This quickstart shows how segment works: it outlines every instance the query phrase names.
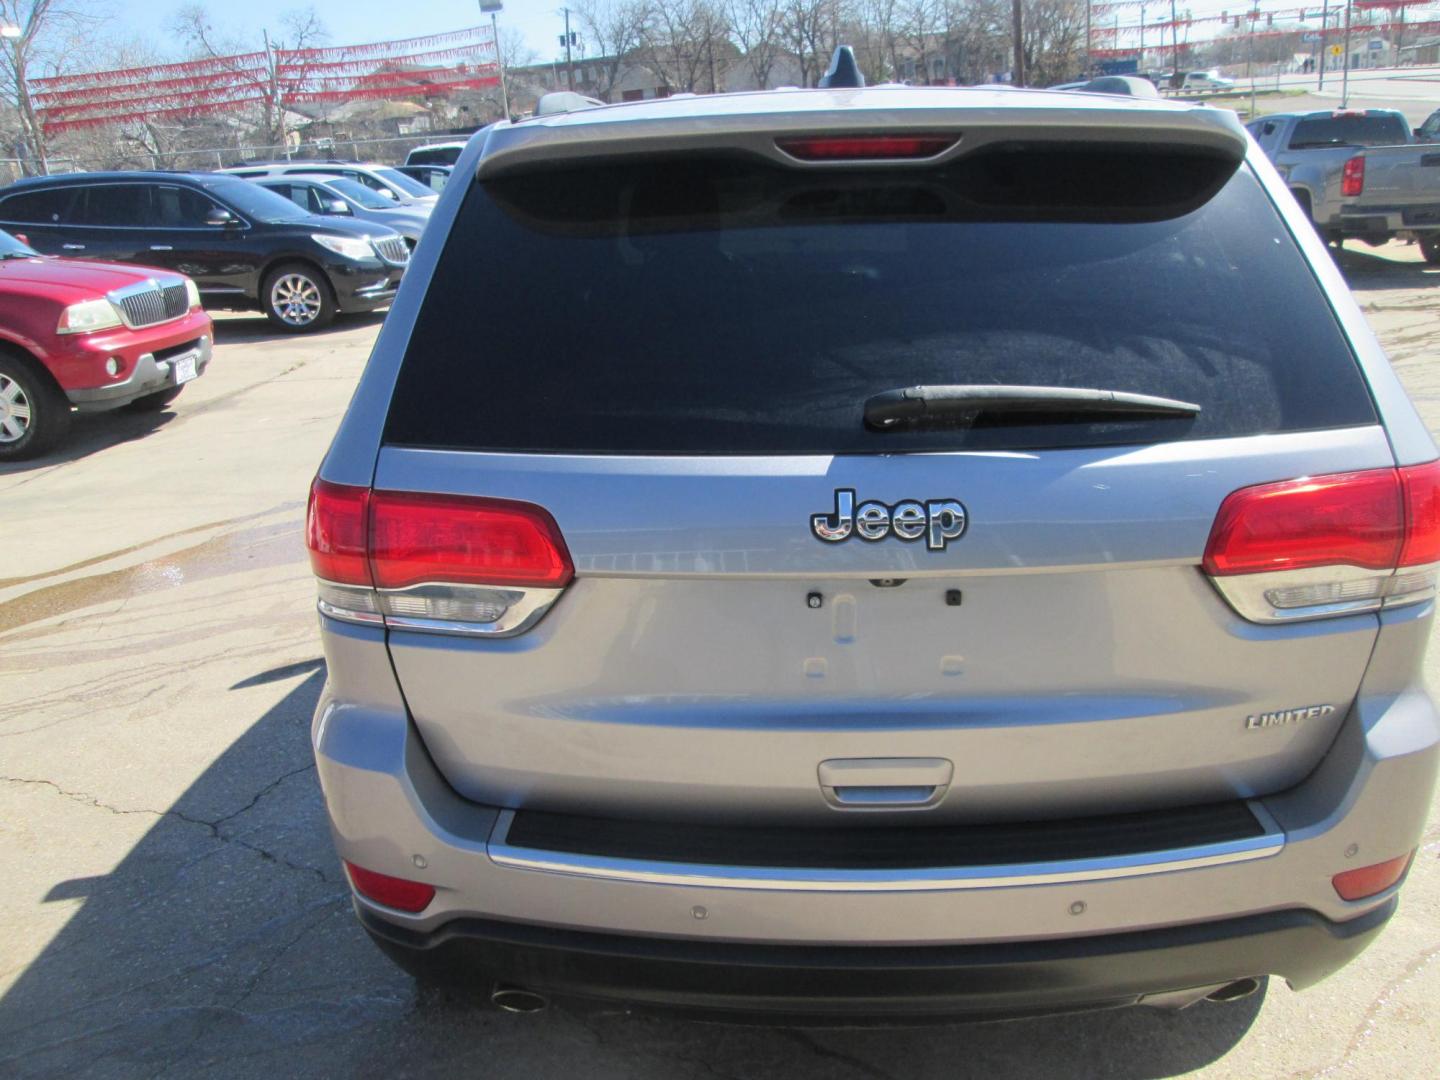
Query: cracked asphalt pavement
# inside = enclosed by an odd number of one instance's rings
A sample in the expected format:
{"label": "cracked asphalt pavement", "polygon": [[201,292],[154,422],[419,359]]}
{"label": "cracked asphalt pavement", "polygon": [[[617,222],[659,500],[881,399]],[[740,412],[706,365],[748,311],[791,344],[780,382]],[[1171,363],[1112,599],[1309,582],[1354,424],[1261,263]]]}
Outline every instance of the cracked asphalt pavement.
{"label": "cracked asphalt pavement", "polygon": [[[274,337],[261,318],[220,316],[216,359],[208,374],[160,416],[84,416],[61,454],[29,465],[0,467],[0,1019],[0,1077],[460,1076],[547,1078],[886,1078],[1066,1076],[1347,1077],[1434,1075],[1440,1044],[1440,830],[1432,823],[1395,921],[1358,963],[1302,996],[1277,983],[1238,1005],[1202,1005],[1176,1015],[1140,1010],[1009,1023],[896,1030],[759,1030],[560,1009],[518,1018],[417,992],[371,945],[355,923],[327,830],[308,745],[308,720],[324,679],[300,529],[305,489],[359,373],[380,320],[342,320],[329,332],[305,338]],[[1433,430],[1440,430],[1440,270],[1426,269],[1412,246],[1345,252],[1342,266]]]}

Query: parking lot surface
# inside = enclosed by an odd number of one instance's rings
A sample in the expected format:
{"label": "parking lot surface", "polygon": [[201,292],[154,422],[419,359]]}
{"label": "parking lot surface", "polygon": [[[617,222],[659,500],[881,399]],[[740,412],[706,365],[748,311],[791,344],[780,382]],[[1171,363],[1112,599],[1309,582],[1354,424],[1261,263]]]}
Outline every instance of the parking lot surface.
{"label": "parking lot surface", "polygon": [[[1440,828],[1431,823],[1395,921],[1361,961],[1302,996],[1277,983],[1244,1002],[1167,1014],[1142,1009],[1040,1020],[902,1030],[759,1030],[558,1009],[519,1018],[421,994],[371,946],[355,922],[329,839],[308,743],[309,719],[324,678],[300,528],[305,492],[380,325],[380,316],[351,319],[304,339],[277,337],[259,317],[220,316],[213,367],[166,414],[82,417],[61,454],[0,472],[0,1076],[353,1076],[886,1078],[1052,1076],[1357,1077],[1434,1076],[1440,1037]],[[1425,266],[1412,245],[1344,252],[1341,265],[1433,431],[1440,431],[1440,272]],[[1426,664],[1433,683],[1440,655],[1433,645]]]}

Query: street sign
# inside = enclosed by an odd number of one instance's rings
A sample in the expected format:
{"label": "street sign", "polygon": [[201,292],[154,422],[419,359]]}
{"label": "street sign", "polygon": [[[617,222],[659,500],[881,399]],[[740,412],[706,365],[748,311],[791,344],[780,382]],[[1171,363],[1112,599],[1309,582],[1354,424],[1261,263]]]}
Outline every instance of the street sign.
{"label": "street sign", "polygon": [[1329,51],[1331,56],[1338,57],[1343,54],[1343,50],[1342,46],[1337,44],[1331,46]]}
{"label": "street sign", "polygon": [[1368,44],[1369,51],[1382,51],[1387,47],[1386,42],[1382,39],[1371,39]]}

